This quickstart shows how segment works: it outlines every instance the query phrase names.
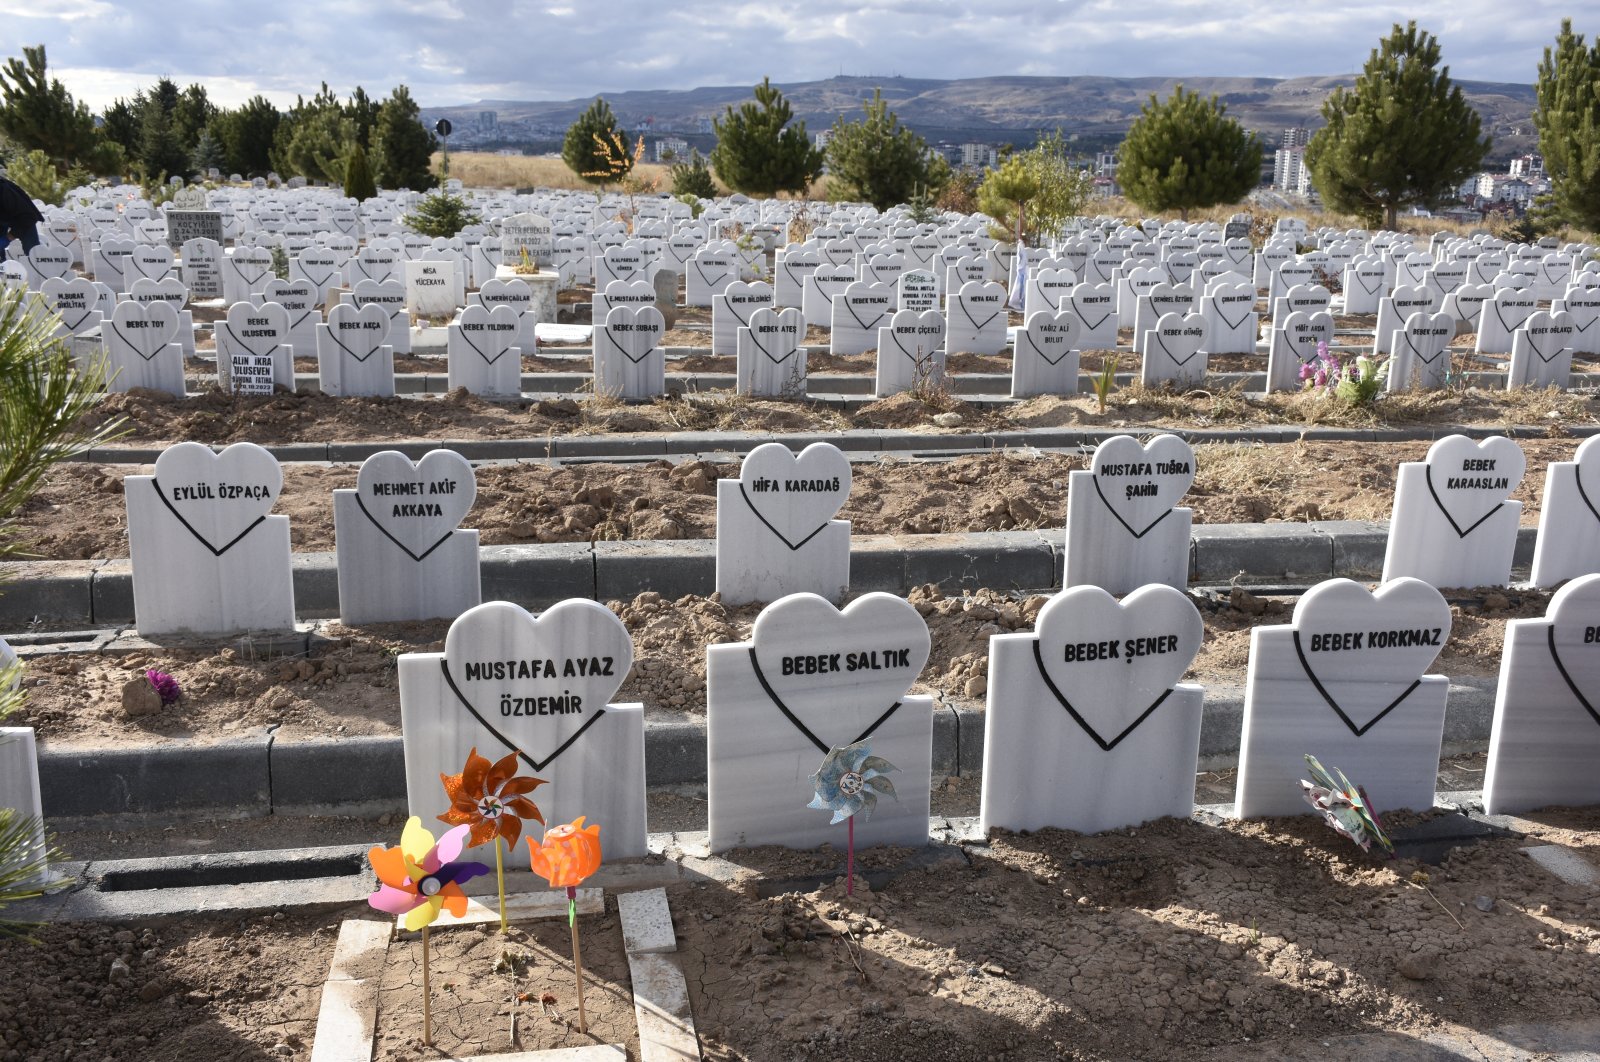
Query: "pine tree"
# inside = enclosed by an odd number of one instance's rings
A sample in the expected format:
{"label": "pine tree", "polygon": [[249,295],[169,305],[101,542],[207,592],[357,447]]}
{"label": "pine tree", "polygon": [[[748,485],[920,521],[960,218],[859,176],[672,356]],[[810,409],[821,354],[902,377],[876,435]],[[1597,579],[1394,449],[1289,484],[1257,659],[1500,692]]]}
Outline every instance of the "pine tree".
{"label": "pine tree", "polygon": [[589,107],[568,129],[563,140],[562,158],[566,165],[582,180],[602,187],[627,175],[632,167],[617,121],[609,105],[603,98],[597,97]]}
{"label": "pine tree", "polygon": [[86,104],[76,102],[59,80],[48,77],[45,46],[23,47],[23,59],[12,57],[0,71],[0,133],[24,150],[42,150],[63,173],[72,164],[90,160],[100,144],[93,118]]}
{"label": "pine tree", "polygon": [[438,147],[438,138],[421,123],[420,109],[404,84],[393,88],[390,96],[379,108],[372,135],[370,150],[377,182],[389,189],[429,190],[439,182],[431,170],[432,156]]}
{"label": "pine tree", "polygon": [[753,89],[754,101],[743,103],[737,112],[729,105],[725,116],[712,122],[719,140],[709,159],[721,181],[733,191],[768,197],[781,191],[803,192],[821,169],[824,153],[811,145],[803,120],[790,125],[793,111],[781,92],[766,79]]}
{"label": "pine tree", "polygon": [[136,158],[147,176],[181,174],[187,172],[188,153],[181,141],[173,118],[180,93],[175,84],[164,77],[146,96],[140,115],[140,129]]}
{"label": "pine tree", "polygon": [[1120,149],[1117,176],[1127,198],[1149,212],[1178,210],[1186,220],[1189,210],[1240,201],[1260,181],[1261,147],[1256,137],[1226,115],[1226,107],[1215,96],[1205,99],[1178,86],[1165,102],[1152,95],[1128,130]]}
{"label": "pine tree", "polygon": [[429,237],[453,237],[466,227],[481,221],[481,215],[472,209],[464,197],[440,191],[429,194],[421,199],[414,212],[404,217],[404,223],[416,232]]}
{"label": "pine tree", "polygon": [[1600,34],[1587,49],[1582,35],[1573,35],[1570,20],[1564,20],[1554,49],[1546,47],[1539,69],[1536,109],[1533,116],[1552,189],[1554,211],[1561,219],[1591,231],[1600,231]]}
{"label": "pine tree", "polygon": [[1476,172],[1492,145],[1487,137],[1480,139],[1481,121],[1450,77],[1448,67],[1437,69],[1441,51],[1436,39],[1410,22],[1403,28],[1397,25],[1370,55],[1352,90],[1335,89],[1321,108],[1328,125],[1310,138],[1305,155],[1316,189],[1329,206],[1393,228],[1400,208],[1415,205],[1429,206],[1449,200],[1467,177]]}
{"label": "pine tree", "polygon": [[222,112],[215,127],[226,151],[228,170],[248,176],[263,175],[272,168],[271,156],[274,136],[283,118],[275,105],[259,94],[236,110]]}
{"label": "pine tree", "polygon": [[363,201],[375,198],[377,191],[365,149],[358,142],[348,155],[346,171],[343,180],[343,189],[345,197]]}
{"label": "pine tree", "polygon": [[211,169],[223,170],[227,161],[225,152],[218,138],[208,128],[201,132],[189,159],[190,171],[203,179],[207,177]]}
{"label": "pine tree", "polygon": [[1093,191],[1093,175],[1072,162],[1059,129],[1047,135],[1041,135],[1033,147],[1008,159],[998,170],[991,171],[978,189],[978,199],[971,209],[981,210],[996,221],[990,235],[1005,242],[1016,239],[1020,221],[1023,238],[1030,246],[1040,246],[1048,238],[1057,234],[1067,219],[1083,214]]}
{"label": "pine tree", "polygon": [[215,118],[219,109],[210,101],[205,86],[196,83],[190,85],[177,96],[172,112],[173,128],[184,151],[192,153],[202,134]]}
{"label": "pine tree", "polygon": [[897,116],[889,111],[880,90],[875,90],[872,99],[863,103],[865,119],[847,124],[841,115],[835,122],[825,156],[830,175],[840,184],[846,197],[871,203],[881,211],[919,196],[937,196],[949,179],[950,167],[943,157],[933,153],[922,137],[899,125]]}
{"label": "pine tree", "polygon": [[705,159],[694,149],[688,159],[675,160],[669,167],[671,193],[676,197],[689,196],[696,198],[714,198],[717,194],[717,189],[710,170]]}

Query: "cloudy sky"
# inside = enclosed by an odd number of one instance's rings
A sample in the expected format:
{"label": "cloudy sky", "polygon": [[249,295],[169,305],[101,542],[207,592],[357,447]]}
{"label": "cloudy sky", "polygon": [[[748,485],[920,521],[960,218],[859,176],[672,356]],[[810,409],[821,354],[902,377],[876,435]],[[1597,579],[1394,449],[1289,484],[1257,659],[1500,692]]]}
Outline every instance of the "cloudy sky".
{"label": "cloudy sky", "polygon": [[[1413,18],[1441,40],[1444,61],[1458,78],[1531,83],[1542,51],[1577,5],[1539,0],[1431,0],[1403,8],[1367,0],[986,0],[975,4],[914,0],[696,0],[694,5],[630,0],[0,0],[0,55],[20,55],[22,45],[45,43],[52,71],[95,109],[162,76],[205,83],[214,101],[231,106],[258,92],[285,106],[326,80],[342,96],[359,83],[379,97],[403,81],[425,107],[493,99],[566,99],[627,90],[751,84],[768,74],[779,84],[844,74],[952,78],[1005,74],[1143,76],[1297,76],[1354,72],[1394,21]],[[1600,32],[1580,16],[1576,30]]]}

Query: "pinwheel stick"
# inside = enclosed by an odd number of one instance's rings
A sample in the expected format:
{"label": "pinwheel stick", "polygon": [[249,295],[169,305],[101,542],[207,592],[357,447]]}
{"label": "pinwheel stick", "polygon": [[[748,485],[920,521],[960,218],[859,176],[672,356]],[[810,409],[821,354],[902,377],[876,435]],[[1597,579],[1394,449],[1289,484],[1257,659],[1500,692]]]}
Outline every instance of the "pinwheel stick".
{"label": "pinwheel stick", "polygon": [[584,990],[581,959],[581,947],[576,915],[576,886],[568,886],[566,890],[569,901],[570,916],[569,921],[573,947],[580,1033],[587,1034],[584,1000]]}
{"label": "pinwheel stick", "polygon": [[494,838],[499,901],[500,925],[502,934],[508,934],[508,925],[506,911],[505,886],[502,849],[502,840],[498,834]]}
{"label": "pinwheel stick", "polygon": [[847,820],[847,896],[853,896],[853,863],[854,841],[854,816],[852,815]]}
{"label": "pinwheel stick", "polygon": [[431,1014],[431,995],[429,965],[429,928],[425,925],[422,930],[424,1013],[424,1044],[432,1047]]}

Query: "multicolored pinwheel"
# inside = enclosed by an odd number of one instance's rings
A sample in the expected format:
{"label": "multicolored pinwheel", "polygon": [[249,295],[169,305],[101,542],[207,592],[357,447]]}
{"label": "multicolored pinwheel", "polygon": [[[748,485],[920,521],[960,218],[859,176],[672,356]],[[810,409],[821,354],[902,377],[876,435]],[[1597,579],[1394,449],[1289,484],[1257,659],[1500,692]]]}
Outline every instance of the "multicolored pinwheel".
{"label": "multicolored pinwheel", "polygon": [[381,884],[378,890],[369,896],[369,904],[377,910],[404,917],[404,928],[415,931],[429,926],[444,908],[458,916],[465,914],[467,900],[460,884],[490,872],[485,864],[458,860],[470,833],[470,827],[459,826],[446,832],[437,842],[418,816],[412,816],[406,824],[397,847],[374,847],[369,852],[369,860]]}
{"label": "multicolored pinwheel", "polygon": [[1322,814],[1328,825],[1357,844],[1366,852],[1374,840],[1392,857],[1394,849],[1364,791],[1335,768],[1331,773],[1309,754],[1305,758],[1314,781],[1301,780],[1305,801]]}

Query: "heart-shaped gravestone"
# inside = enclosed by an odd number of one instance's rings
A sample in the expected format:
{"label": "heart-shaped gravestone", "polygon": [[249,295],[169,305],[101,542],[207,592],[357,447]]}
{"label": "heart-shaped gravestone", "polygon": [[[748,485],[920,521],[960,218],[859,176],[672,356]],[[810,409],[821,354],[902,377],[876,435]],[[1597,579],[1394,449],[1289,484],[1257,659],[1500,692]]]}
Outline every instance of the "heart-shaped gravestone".
{"label": "heart-shaped gravestone", "polygon": [[656,297],[653,285],[643,280],[613,280],[605,285],[602,297],[607,309],[618,305],[637,306],[654,305]]}
{"label": "heart-shaped gravestone", "polygon": [[455,701],[508,749],[517,751],[535,772],[542,771],[598,720],[630,671],[634,646],[625,626],[608,608],[587,599],[561,601],[536,618],[518,605],[500,600],[478,605],[459,616],[448,630],[441,667]]}
{"label": "heart-shaped gravestone", "polygon": [[475,501],[475,476],[470,462],[454,451],[440,449],[429,452],[416,464],[398,451],[381,451],[365,460],[358,475],[357,497],[364,515],[387,537],[415,561],[423,561],[457,529]]}
{"label": "heart-shaped gravestone", "polygon": [[1571,314],[1565,311],[1546,311],[1540,310],[1528,316],[1521,329],[1527,336],[1533,354],[1542,362],[1548,363],[1573,344],[1575,331]]}
{"label": "heart-shaped gravestone", "polygon": [[232,255],[227,258],[228,267],[234,271],[244,291],[258,290],[259,286],[271,273],[271,254],[267,249],[256,247],[236,247]]}
{"label": "heart-shaped gravestone", "polygon": [[709,292],[719,292],[731,281],[737,279],[738,267],[732,256],[718,251],[702,250],[691,259],[688,267]]}
{"label": "heart-shaped gravestone", "polygon": [[1234,267],[1243,267],[1252,260],[1254,253],[1251,242],[1248,238],[1236,237],[1225,241],[1223,245],[1225,255]]}
{"label": "heart-shaped gravestone", "polygon": [[270,513],[282,488],[282,469],[271,453],[254,443],[236,443],[215,454],[208,446],[195,442],[182,442],[165,449],[156,459],[153,484],[159,498],[189,533],[216,556],[220,556],[248,534]]}
{"label": "heart-shaped gravestone", "polygon": [[1303,364],[1316,358],[1318,343],[1333,343],[1335,325],[1333,317],[1327,312],[1308,313],[1297,311],[1286,315],[1281,330],[1284,340],[1295,357]]}
{"label": "heart-shaped gravestone", "polygon": [[390,324],[390,315],[381,305],[371,304],[359,307],[349,303],[339,303],[330,310],[327,317],[328,335],[342,352],[360,363],[364,363],[386,343]]}
{"label": "heart-shaped gravestone", "polygon": [[789,361],[799,350],[800,343],[805,333],[805,323],[801,311],[794,308],[776,309],[769,306],[751,312],[748,326],[751,341],[759,353],[775,365]]}
{"label": "heart-shaped gravestone", "polygon": [[516,278],[491,278],[483,283],[479,290],[480,302],[485,306],[491,308],[502,304],[512,306],[520,312],[530,308],[532,299],[531,287],[524,281]]}
{"label": "heart-shaped gravestone", "polygon": [[616,306],[608,312],[601,332],[605,342],[630,362],[637,364],[658,348],[665,331],[664,316],[653,306],[638,307]]}
{"label": "heart-shaped gravestone", "polygon": [[1454,318],[1444,313],[1432,314],[1424,312],[1410,314],[1400,332],[1400,345],[1409,352],[1414,361],[1414,373],[1438,377],[1440,370],[1439,361],[1444,355],[1455,332],[1456,323]]}
{"label": "heart-shaped gravestone", "polygon": [[1484,313],[1492,313],[1510,336],[1537,310],[1537,300],[1533,291],[1510,288],[1498,288],[1486,306]]}
{"label": "heart-shaped gravestone", "polygon": [[55,279],[45,280],[40,287],[40,292],[54,307],[69,331],[76,332],[84,325],[90,314],[98,309],[100,295],[95,283],[89,279],[80,277],[71,280]]}
{"label": "heart-shaped gravestone", "polygon": [[803,291],[804,279],[814,273],[822,263],[822,258],[815,254],[794,252],[783,256],[777,264],[778,270],[784,274],[785,283],[791,286],[785,290]]}
{"label": "heart-shaped gravestone", "polygon": [[334,280],[339,267],[338,257],[333,251],[319,248],[311,248],[302,252],[295,259],[299,276],[308,281],[320,292],[326,290]]}
{"label": "heart-shaped gravestone", "polygon": [[1075,285],[1068,297],[1069,301],[1063,308],[1070,310],[1078,316],[1085,330],[1091,332],[1100,328],[1107,319],[1115,315],[1116,305],[1112,285],[1108,283],[1086,283]]}
{"label": "heart-shaped gravestone", "polygon": [[1508,437],[1496,436],[1477,442],[1464,435],[1451,435],[1435,441],[1425,459],[1426,481],[1435,502],[1459,536],[1463,538],[1497,511],[1517,488],[1525,471],[1525,456],[1519,445]]}
{"label": "heart-shaped gravestone", "polygon": [[1600,623],[1600,574],[1588,574],[1569,581],[1552,596],[1546,613],[1548,619],[1547,642],[1551,656],[1564,683],[1577,701],[1596,723],[1600,723]]}
{"label": "heart-shaped gravestone", "polygon": [[142,278],[159,281],[175,274],[175,262],[172,250],[166,246],[141,245],[135,249],[128,259],[129,267],[126,277],[130,282],[138,278]]}
{"label": "heart-shaped gravestone", "polygon": [[695,235],[677,234],[668,238],[664,245],[664,255],[668,266],[676,272],[682,272],[688,263],[703,245],[703,238]]}
{"label": "heart-shaped gravestone", "polygon": [[801,592],[781,599],[761,611],[753,626],[750,655],[760,681],[774,706],[821,752],[866,740],[895,711],[921,673],[931,646],[926,623],[913,605],[898,596],[869,592],[840,610],[819,595]]}
{"label": "heart-shaped gravestone", "polygon": [[1006,318],[1005,289],[1002,285],[989,281],[970,281],[962,285],[951,301],[950,314],[953,328],[960,330],[970,329],[979,334],[999,319],[1003,324]]}
{"label": "heart-shaped gravestone", "polygon": [[1352,580],[1338,578],[1322,581],[1301,597],[1293,616],[1294,641],[1303,669],[1321,697],[1358,738],[1403,701],[1438,656],[1448,639],[1452,620],[1450,608],[1438,590],[1419,579],[1405,577],[1385,582],[1375,594]]}
{"label": "heart-shaped gravestone", "polygon": [[1096,251],[1087,257],[1083,273],[1083,282],[1091,284],[1109,283],[1113,277],[1117,268],[1123,264],[1124,258],[1121,251],[1107,247]]}
{"label": "heart-shaped gravestone", "polygon": [[853,263],[857,250],[854,244],[847,238],[823,240],[821,247],[822,258],[829,264],[837,267],[849,265]]}
{"label": "heart-shaped gravestone", "polygon": [[71,253],[63,248],[40,243],[27,252],[28,266],[42,281],[55,278],[66,279],[72,274],[73,257]]}
{"label": "heart-shaped gravestone", "polygon": [[721,292],[727,312],[733,315],[736,320],[736,327],[747,327],[750,322],[750,315],[757,310],[774,305],[774,293],[771,285],[760,281],[751,282],[735,281],[726,286]]}
{"label": "heart-shaped gravestone", "polygon": [[834,266],[830,264],[822,264],[812,274],[812,281],[825,304],[830,305],[833,298],[844,293],[845,289],[855,281],[854,270],[847,266]]}
{"label": "heart-shaped gravestone", "polygon": [[1464,283],[1457,287],[1453,293],[1457,312],[1460,319],[1469,326],[1469,330],[1477,331],[1485,303],[1493,297],[1495,289],[1491,285]]}
{"label": "heart-shaped gravestone", "polygon": [[177,337],[179,325],[177,311],[166,301],[142,302],[130,299],[117,304],[109,323],[112,331],[126,351],[147,362],[155,357]]}
{"label": "heart-shaped gravestone", "polygon": [[1538,262],[1538,279],[1548,285],[1559,288],[1567,283],[1572,274],[1572,262],[1563,255],[1546,255]]}
{"label": "heart-shaped gravestone", "polygon": [[1150,335],[1150,341],[1144,356],[1153,358],[1159,356],[1180,370],[1192,361],[1207,344],[1209,330],[1208,323],[1203,315],[1195,312],[1165,314],[1160,317]]}
{"label": "heart-shaped gravestone", "polygon": [[1248,282],[1230,283],[1215,282],[1210,286],[1209,293],[1219,321],[1230,330],[1239,328],[1254,309],[1256,298],[1256,288]]}
{"label": "heart-shaped gravestone", "polygon": [[835,311],[842,309],[845,313],[839,320],[870,335],[875,334],[876,329],[887,321],[895,292],[891,285],[861,281],[857,281],[846,284],[841,297],[833,300]]}
{"label": "heart-shaped gravestone", "polygon": [[791,551],[800,549],[827,526],[850,496],[851,470],[848,459],[831,443],[812,443],[797,456],[781,443],[766,443],[751,450],[742,464],[738,483],[742,498],[759,520]]}
{"label": "heart-shaped gravestone", "polygon": [[944,315],[936,310],[917,311],[913,310],[899,310],[886,320],[890,340],[894,347],[916,367],[923,368],[927,358],[944,346],[946,321]]}
{"label": "heart-shaped gravestone", "polygon": [[134,301],[143,303],[160,302],[168,303],[176,310],[181,310],[188,299],[189,289],[182,281],[174,277],[168,277],[159,281],[142,278],[134,281],[130,288],[129,297]]}
{"label": "heart-shaped gravestone", "polygon": [[1370,296],[1378,295],[1385,285],[1387,273],[1385,266],[1380,262],[1366,262],[1353,267],[1350,272],[1354,284]]}
{"label": "heart-shaped gravestone", "polygon": [[313,311],[318,298],[317,288],[308,279],[289,281],[275,278],[268,281],[262,288],[262,301],[281,304],[289,314],[291,330],[299,326]]}
{"label": "heart-shaped gravestone", "polygon": [[1133,537],[1141,538],[1166,517],[1181,500],[1193,482],[1195,462],[1192,446],[1178,436],[1163,433],[1142,446],[1133,436],[1121,435],[1106,439],[1095,451],[1090,466],[1096,491],[1110,512]]}
{"label": "heart-shaped gravestone", "polygon": [[1030,315],[1018,338],[1029,345],[1036,355],[1052,366],[1057,365],[1074,350],[1078,348],[1082,327],[1078,316],[1070,310],[1051,311],[1041,310]]}
{"label": "heart-shaped gravestone", "polygon": [[1300,311],[1312,313],[1328,309],[1331,301],[1331,295],[1328,289],[1318,284],[1299,284],[1288,288],[1283,295],[1288,311]]}
{"label": "heart-shaped gravestone", "polygon": [[1159,708],[1189,667],[1202,644],[1205,623],[1185,593],[1165,584],[1148,584],[1128,595],[1121,603],[1103,589],[1089,585],[1074,587],[1054,596],[1039,613],[1034,648],[1037,666],[1055,699],[1102,750],[1111,751]]}
{"label": "heart-shaped gravestone", "polygon": [[1316,271],[1314,267],[1299,261],[1287,261],[1278,268],[1277,274],[1280,284],[1285,289],[1297,285],[1309,283],[1316,277]]}
{"label": "heart-shaped gravestone", "polygon": [[245,301],[230,306],[226,318],[221,325],[228,335],[234,350],[258,357],[267,357],[275,348],[289,341],[290,323],[288,311],[281,305],[269,302],[257,307]]}
{"label": "heart-shaped gravestone", "polygon": [[870,258],[866,266],[864,279],[876,283],[892,284],[906,267],[905,257],[900,254],[879,254]]}
{"label": "heart-shaped gravestone", "polygon": [[1396,262],[1396,272],[1398,284],[1419,286],[1424,284],[1429,270],[1435,265],[1432,255],[1423,253],[1407,254]]}
{"label": "heart-shaped gravestone", "polygon": [[612,279],[621,280],[630,280],[643,271],[643,257],[640,251],[633,248],[620,246],[607,249],[602,256],[603,267],[608,270]]}
{"label": "heart-shaped gravestone", "polygon": [[1429,272],[1429,284],[1446,294],[1453,292],[1465,282],[1467,273],[1466,264],[1461,262],[1440,262]]}
{"label": "heart-shaped gravestone", "polygon": [[466,307],[461,313],[457,324],[452,326],[459,329],[461,339],[485,364],[494,365],[516,344],[521,316],[515,308],[502,304],[491,310],[480,304]]}

